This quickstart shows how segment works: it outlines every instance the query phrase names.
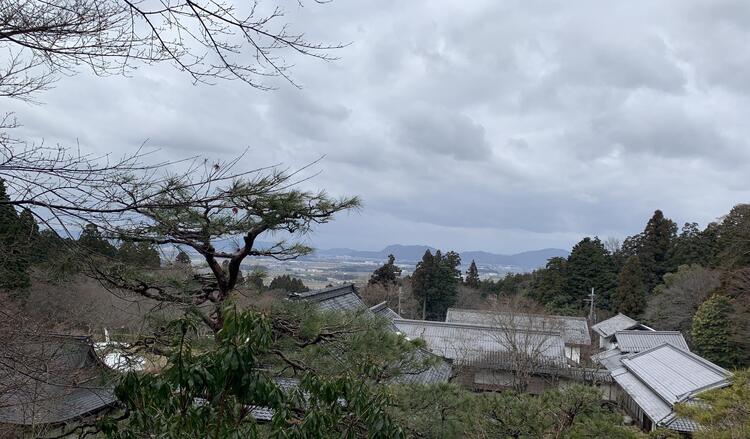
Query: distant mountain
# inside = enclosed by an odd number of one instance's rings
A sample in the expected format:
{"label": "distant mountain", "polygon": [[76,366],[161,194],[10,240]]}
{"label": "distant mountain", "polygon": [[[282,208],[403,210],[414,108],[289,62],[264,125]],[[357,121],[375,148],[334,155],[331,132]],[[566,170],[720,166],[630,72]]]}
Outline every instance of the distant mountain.
{"label": "distant mountain", "polygon": [[[509,255],[497,254],[481,251],[470,251],[460,252],[462,262],[467,266],[473,259],[479,266],[506,267],[512,267],[524,270],[532,270],[544,266],[549,258],[556,257],[567,257],[569,252],[562,249],[548,248]],[[323,249],[317,250],[310,257],[318,259],[346,259],[385,260],[389,254],[393,254],[398,262],[405,263],[415,263],[420,261],[426,250],[436,251],[434,247],[419,245],[390,245],[379,251],[364,251],[345,248]]]}

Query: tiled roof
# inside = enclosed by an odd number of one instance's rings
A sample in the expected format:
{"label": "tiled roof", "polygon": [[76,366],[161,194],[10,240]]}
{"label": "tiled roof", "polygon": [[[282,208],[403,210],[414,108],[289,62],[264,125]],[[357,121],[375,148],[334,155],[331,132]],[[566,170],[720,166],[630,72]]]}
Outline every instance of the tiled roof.
{"label": "tiled roof", "polygon": [[624,354],[618,349],[614,348],[606,351],[601,352],[592,356],[591,358],[592,360],[601,364],[610,372],[618,369],[622,367],[622,365],[620,361]]}
{"label": "tiled roof", "polygon": [[508,358],[508,354],[521,350],[526,351],[530,356],[535,357],[541,362],[560,364],[565,364],[564,345],[559,333],[530,330],[519,330],[511,331],[497,327],[442,322],[407,320],[394,320],[394,323],[400,332],[411,338],[423,338],[431,352],[463,364],[494,366],[503,364]]}
{"label": "tiled roof", "polygon": [[370,308],[370,310],[373,314],[381,316],[391,320],[397,319],[401,319],[400,315],[387,306],[387,302],[385,301]]}
{"label": "tiled roof", "polygon": [[[703,391],[728,385],[731,373],[699,356],[666,343],[632,355],[612,355],[611,359],[618,358],[622,366],[612,371],[613,378],[623,389],[644,411],[657,425],[679,431],[694,431],[698,427],[693,421],[677,417],[673,409],[675,404],[681,402],[690,402],[694,396]],[[601,354],[598,361],[602,361]]]}
{"label": "tiled roof", "polygon": [[614,336],[617,342],[618,349],[622,352],[627,353],[637,353],[667,343],[686,351],[690,350],[684,337],[679,331],[650,331],[628,330],[617,331]]}
{"label": "tiled roof", "polygon": [[109,370],[97,359],[89,338],[68,336],[48,335],[33,337],[24,344],[19,352],[15,352],[11,359],[12,364],[4,363],[0,368],[4,391],[0,396],[0,423],[28,425],[55,424],[96,412],[113,404],[116,400],[113,393],[113,387],[107,380]]}
{"label": "tiled roof", "polygon": [[639,325],[637,321],[623,314],[619,313],[618,314],[597,324],[592,326],[592,329],[598,333],[601,337],[608,337],[612,335],[617,331],[630,329]]}
{"label": "tiled roof", "polygon": [[302,300],[310,302],[317,302],[320,308],[324,310],[347,311],[357,311],[368,308],[357,292],[353,284],[347,285],[339,286],[302,293],[293,293],[288,297],[292,300]]}
{"label": "tiled roof", "polygon": [[576,345],[591,345],[591,340],[586,319],[582,317],[544,315],[490,311],[449,308],[446,317],[446,322],[465,323],[492,326],[499,326],[524,327],[530,329],[560,332],[565,344]]}

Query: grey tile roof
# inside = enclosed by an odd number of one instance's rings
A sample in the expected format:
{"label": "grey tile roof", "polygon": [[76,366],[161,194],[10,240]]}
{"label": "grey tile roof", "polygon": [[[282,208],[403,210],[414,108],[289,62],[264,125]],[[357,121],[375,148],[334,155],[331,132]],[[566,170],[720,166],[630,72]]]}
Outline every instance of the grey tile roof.
{"label": "grey tile roof", "polygon": [[387,306],[387,302],[384,301],[370,308],[370,310],[373,314],[381,316],[391,320],[397,319],[401,319],[400,315]]}
{"label": "grey tile roof", "polygon": [[4,362],[0,369],[4,390],[0,397],[0,423],[28,425],[54,424],[63,422],[99,411],[112,405],[116,400],[113,393],[113,387],[109,381],[109,371],[97,358],[89,339],[85,337],[48,335],[36,336],[29,340],[10,358],[11,364]]}
{"label": "grey tile roof", "polygon": [[637,353],[667,343],[686,351],[690,350],[684,337],[679,331],[652,331],[630,330],[618,331],[614,335],[619,351],[627,353]]}
{"label": "grey tile roof", "polygon": [[612,371],[613,378],[623,389],[644,411],[657,425],[680,431],[695,431],[697,425],[690,420],[677,417],[673,409],[677,402],[689,402],[702,391],[729,385],[730,372],[693,353],[680,349],[670,344],[666,343],[636,354],[624,355],[619,357],[622,367]]}
{"label": "grey tile roof", "polygon": [[289,295],[289,300],[302,300],[310,302],[317,302],[320,308],[324,310],[347,311],[358,311],[368,308],[357,292],[353,284],[346,285],[333,287],[302,293],[294,293]]}
{"label": "grey tile roof", "polygon": [[608,337],[621,330],[625,330],[633,328],[639,325],[637,321],[623,314],[619,313],[616,315],[592,326],[592,329],[598,333],[601,337]]}
{"label": "grey tile roof", "polygon": [[444,322],[407,320],[394,320],[394,323],[400,332],[411,338],[423,338],[430,351],[461,364],[490,366],[503,364],[508,358],[508,354],[514,351],[513,346],[518,350],[523,350],[540,361],[557,364],[565,364],[564,343],[559,333],[529,330],[510,331],[497,327]]}
{"label": "grey tile roof", "polygon": [[477,324],[491,326],[504,326],[508,324],[512,327],[525,327],[531,329],[560,332],[565,344],[574,345],[591,345],[591,340],[586,319],[582,317],[543,315],[476,310],[449,308],[446,317],[446,322]]}

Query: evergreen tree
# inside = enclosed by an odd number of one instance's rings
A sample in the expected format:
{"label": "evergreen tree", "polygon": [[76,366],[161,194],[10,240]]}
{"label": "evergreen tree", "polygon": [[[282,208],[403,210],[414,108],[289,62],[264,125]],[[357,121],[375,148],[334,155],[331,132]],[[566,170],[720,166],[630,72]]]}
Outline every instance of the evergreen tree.
{"label": "evergreen tree", "polygon": [[750,204],[738,204],[722,219],[717,229],[717,237],[718,263],[725,268],[732,269],[750,266]]}
{"label": "evergreen tree", "polygon": [[412,278],[412,288],[416,297],[422,302],[423,310],[423,318],[431,320],[443,320],[448,308],[455,303],[457,295],[457,287],[461,281],[460,263],[460,256],[455,252],[450,251],[444,257],[439,249],[434,256],[428,249],[423,256],[422,261],[418,263]]}
{"label": "evergreen tree", "polygon": [[175,258],[175,262],[178,264],[185,265],[190,265],[191,263],[191,259],[189,255],[184,251],[180,250]]}
{"label": "evergreen tree", "polygon": [[644,282],[647,292],[651,292],[656,285],[660,284],[664,275],[668,272],[673,271],[676,267],[669,257],[672,252],[672,247],[675,241],[677,232],[677,225],[671,220],[664,217],[662,211],[656,210],[646,226],[643,233],[638,254],[644,274]]}
{"label": "evergreen tree", "polygon": [[78,240],[78,245],[95,255],[113,258],[117,255],[117,249],[107,240],[103,236],[96,225],[92,224],[87,224],[82,231]]}
{"label": "evergreen tree", "polygon": [[699,307],[693,319],[692,330],[692,336],[695,352],[704,357],[724,367],[736,366],[738,358],[737,348],[732,340],[731,327],[729,317],[733,306],[729,298],[715,294]]}
{"label": "evergreen tree", "polygon": [[614,263],[611,256],[598,237],[592,238],[586,237],[574,246],[566,264],[566,285],[562,296],[555,300],[556,305],[577,308],[583,308],[584,300],[589,295],[590,289],[594,288],[598,299],[597,303],[600,308],[609,309],[610,305],[610,297],[616,285],[616,273]]}
{"label": "evergreen tree", "polygon": [[116,256],[120,261],[140,267],[149,268],[159,268],[161,264],[161,261],[159,253],[155,246],[147,242],[140,242],[136,243],[129,240],[124,240],[120,245],[116,252]]}
{"label": "evergreen tree", "polygon": [[672,266],[678,267],[682,265],[688,265],[697,264],[705,267],[711,265],[714,259],[715,244],[710,233],[705,233],[701,231],[697,223],[685,223],[680,233],[676,238],[672,247],[669,257]]}
{"label": "evergreen tree", "polygon": [[306,292],[310,290],[300,279],[291,277],[291,276],[287,274],[274,277],[269,285],[269,289],[274,290],[280,290],[285,291],[291,293],[295,293]]}
{"label": "evergreen tree", "polygon": [[632,317],[637,317],[644,311],[645,305],[645,290],[641,265],[638,256],[631,256],[626,262],[619,275],[617,287],[613,298],[614,310]]}
{"label": "evergreen tree", "polygon": [[472,260],[468,270],[467,269],[465,284],[466,285],[472,288],[478,289],[480,285],[480,279],[477,267],[474,260]]}
{"label": "evergreen tree", "polygon": [[[0,204],[0,289],[5,289],[11,291],[21,290],[30,286],[30,279],[28,274],[30,246],[28,239],[28,224],[24,225],[13,206],[9,204]],[[9,201],[4,180],[0,179],[0,200]]]}
{"label": "evergreen tree", "polygon": [[397,279],[401,274],[402,270],[395,263],[395,259],[394,255],[390,254],[388,256],[388,261],[383,265],[374,271],[368,282],[369,285],[374,285],[379,284],[386,288],[388,288],[397,284]]}
{"label": "evergreen tree", "polygon": [[534,271],[532,275],[532,284],[529,296],[541,303],[549,306],[553,308],[557,308],[564,305],[560,300],[564,295],[564,291],[567,284],[567,260],[562,257],[553,257],[548,260],[545,268]]}

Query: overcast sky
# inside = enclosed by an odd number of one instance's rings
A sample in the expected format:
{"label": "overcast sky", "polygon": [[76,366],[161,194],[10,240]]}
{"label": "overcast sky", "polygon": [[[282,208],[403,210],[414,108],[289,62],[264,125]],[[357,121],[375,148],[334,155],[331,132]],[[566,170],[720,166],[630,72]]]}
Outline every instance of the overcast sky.
{"label": "overcast sky", "polygon": [[455,1],[337,0],[324,6],[309,2],[301,9],[289,1],[287,20],[313,40],[353,43],[335,53],[341,60],[331,63],[295,58],[294,78],[304,87],[300,90],[278,81],[279,90],[260,92],[236,81],[195,87],[187,76],[167,66],[142,67],[129,78],[96,78],[87,73],[63,79],[40,97],[44,105],[12,104],[29,139],[116,153],[134,149],[145,140],[167,158],[201,154],[227,158],[249,147],[248,167],[281,162],[293,168],[325,155],[312,186],[340,195],[361,195],[365,208],[320,228],[309,238],[314,246],[378,249],[392,243],[431,245],[448,249],[509,253],[546,247],[568,248],[586,235],[623,237],[638,232],[657,207],[679,223],[697,220],[702,226],[725,213],[735,204],[749,201],[750,183],[750,1],[596,1],[467,0]]}

